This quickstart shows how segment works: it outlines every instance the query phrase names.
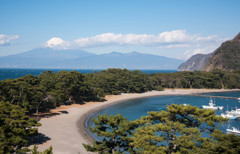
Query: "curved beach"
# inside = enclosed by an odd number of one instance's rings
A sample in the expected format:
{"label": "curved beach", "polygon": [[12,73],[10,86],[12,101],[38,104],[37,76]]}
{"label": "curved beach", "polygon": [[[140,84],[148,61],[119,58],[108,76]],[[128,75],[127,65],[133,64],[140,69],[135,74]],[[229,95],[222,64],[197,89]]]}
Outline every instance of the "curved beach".
{"label": "curved beach", "polygon": [[75,104],[68,106],[62,106],[58,108],[50,111],[59,115],[48,118],[42,118],[39,122],[43,125],[39,127],[39,132],[45,135],[49,139],[45,143],[38,145],[40,151],[42,151],[52,145],[54,154],[65,154],[90,153],[85,150],[82,144],[85,143],[90,144],[93,142],[93,138],[89,135],[85,127],[85,120],[92,114],[97,111],[112,105],[123,102],[133,99],[137,99],[147,97],[159,96],[164,95],[187,95],[195,93],[201,93],[220,92],[239,91],[239,89],[235,90],[215,89],[167,89],[163,91],[153,91],[140,94],[134,94],[114,95],[106,96],[107,101],[103,102],[92,102],[82,105]]}

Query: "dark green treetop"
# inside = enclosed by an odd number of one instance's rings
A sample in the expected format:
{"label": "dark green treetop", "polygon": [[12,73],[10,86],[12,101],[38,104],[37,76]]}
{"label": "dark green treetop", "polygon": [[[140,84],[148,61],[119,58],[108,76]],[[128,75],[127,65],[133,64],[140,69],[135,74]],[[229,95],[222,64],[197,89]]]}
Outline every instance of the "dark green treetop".
{"label": "dark green treetop", "polygon": [[37,151],[38,147],[35,145],[31,151],[31,154],[53,154],[53,149],[51,145],[48,149],[46,149],[42,152]]}
{"label": "dark green treetop", "polygon": [[215,136],[222,132],[217,129],[221,123],[223,123],[228,119],[225,119],[220,116],[216,116],[213,110],[200,109],[196,107],[188,105],[186,106],[173,104],[167,106],[167,111],[155,112],[149,112],[147,116],[141,117],[141,119],[133,122],[140,126],[133,135],[132,140],[134,141],[129,144],[135,147],[138,152],[151,153],[155,152],[156,153],[160,152],[169,153],[178,153],[176,152],[185,153],[202,153],[211,151],[213,146],[219,143],[215,140]]}
{"label": "dark green treetop", "polygon": [[133,150],[131,146],[129,146],[130,139],[130,135],[132,135],[132,130],[135,128],[128,122],[127,118],[123,118],[122,115],[119,114],[115,116],[112,115],[108,117],[105,113],[105,115],[98,115],[98,118],[93,118],[93,123],[94,121],[95,126],[94,128],[90,127],[90,131],[93,133],[98,134],[96,135],[106,137],[101,141],[95,141],[93,146],[83,144],[85,148],[89,151],[97,152],[102,153],[121,153],[125,151],[126,152],[127,151],[132,152]]}
{"label": "dark green treetop", "polygon": [[28,137],[32,136],[37,134],[37,127],[41,125],[35,120],[31,118],[29,118],[26,114],[27,111],[17,105],[13,105],[8,102],[5,102],[1,101],[0,104],[0,153],[11,153],[16,152],[18,153],[25,152],[29,149],[23,147],[27,145],[28,141]]}

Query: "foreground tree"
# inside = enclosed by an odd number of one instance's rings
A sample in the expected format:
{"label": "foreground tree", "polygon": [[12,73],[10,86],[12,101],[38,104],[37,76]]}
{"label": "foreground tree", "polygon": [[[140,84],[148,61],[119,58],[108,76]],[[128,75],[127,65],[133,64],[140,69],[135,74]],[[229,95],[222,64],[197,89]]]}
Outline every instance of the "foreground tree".
{"label": "foreground tree", "polygon": [[140,120],[136,120],[135,123],[141,125],[136,131],[133,136],[131,145],[136,148],[138,152],[150,153],[154,152],[161,153],[175,153],[179,152],[184,153],[202,153],[212,151],[212,147],[216,147],[215,146],[220,143],[214,138],[222,132],[217,129],[221,123],[223,123],[227,120],[219,116],[216,116],[213,110],[200,109],[197,107],[189,106],[191,105],[185,106],[172,104],[172,105],[167,106],[167,111],[155,112],[149,112],[147,116],[142,117]]}
{"label": "foreground tree", "polygon": [[48,149],[46,149],[42,152],[37,151],[38,147],[35,145],[33,149],[31,150],[31,154],[53,154],[53,149],[51,145]]}
{"label": "foreground tree", "polygon": [[27,111],[17,105],[13,105],[8,102],[5,102],[1,101],[0,104],[0,153],[15,153],[13,152],[22,153],[23,153],[29,150],[28,149],[23,147],[27,145],[29,137],[37,134],[37,126],[41,126],[40,125],[37,121],[33,119],[28,117],[26,114]]}
{"label": "foreground tree", "polygon": [[122,115],[119,114],[115,116],[100,115],[99,114],[98,119],[93,118],[93,122],[95,123],[95,127],[94,128],[90,127],[90,132],[95,133],[99,136],[100,136],[104,137],[102,141],[95,141],[93,146],[83,144],[87,151],[97,152],[102,153],[121,153],[125,151],[126,152],[127,151],[132,152],[133,150],[131,146],[129,146],[130,139],[129,136],[132,135],[132,130],[135,128],[128,122],[127,118],[123,118]]}
{"label": "foreground tree", "polygon": [[217,147],[213,147],[211,152],[214,153],[222,153],[235,154],[240,153],[240,139],[239,139],[240,137],[234,134],[227,134],[227,135],[223,133],[219,133],[216,137],[215,135],[217,141],[220,143],[215,146]]}
{"label": "foreground tree", "polygon": [[102,153],[121,153],[125,152],[144,153],[213,153],[240,153],[240,137],[235,135],[228,135],[220,131],[218,127],[228,120],[216,115],[213,110],[200,109],[191,105],[185,106],[172,104],[168,106],[166,111],[156,112],[149,112],[147,116],[142,117],[139,119],[131,122],[124,118],[120,115],[107,117],[107,115],[102,116],[98,116],[98,119],[94,119],[95,127],[89,129],[94,133],[104,138],[101,142],[95,142],[93,146],[88,145],[84,145],[87,150]]}

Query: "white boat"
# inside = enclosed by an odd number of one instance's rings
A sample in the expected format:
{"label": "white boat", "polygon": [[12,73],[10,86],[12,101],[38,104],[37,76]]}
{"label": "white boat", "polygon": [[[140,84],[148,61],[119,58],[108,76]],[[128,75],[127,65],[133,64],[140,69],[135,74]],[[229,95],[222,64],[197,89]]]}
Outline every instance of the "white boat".
{"label": "white boat", "polygon": [[216,104],[214,104],[212,99],[210,99],[209,104],[209,106],[205,105],[203,105],[201,106],[205,109],[221,110],[223,110],[223,106],[216,106]]}
{"label": "white boat", "polygon": [[185,104],[182,105],[185,106],[190,105],[188,104],[185,103]]}
{"label": "white boat", "polygon": [[230,114],[236,117],[240,117],[240,109],[238,108],[234,109],[236,110],[226,111],[227,114]]}
{"label": "white boat", "polygon": [[226,129],[227,132],[233,133],[240,134],[240,130],[234,127],[231,128],[233,129]]}
{"label": "white boat", "polygon": [[229,113],[223,114],[222,112],[221,116],[224,118],[227,118],[231,120],[233,120],[237,118],[238,117],[236,117],[231,114],[227,114]]}

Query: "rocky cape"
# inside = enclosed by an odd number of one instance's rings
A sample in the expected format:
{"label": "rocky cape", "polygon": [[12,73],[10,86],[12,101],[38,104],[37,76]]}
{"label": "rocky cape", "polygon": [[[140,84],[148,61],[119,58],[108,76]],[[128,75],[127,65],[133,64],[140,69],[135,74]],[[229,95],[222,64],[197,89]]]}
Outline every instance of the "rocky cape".
{"label": "rocky cape", "polygon": [[27,52],[15,55],[0,57],[0,68],[38,68],[61,69],[99,69],[116,68],[139,69],[147,69],[176,70],[177,68],[183,61],[177,59],[154,55],[141,53],[137,52],[125,53],[111,52],[113,53],[103,54],[99,55],[80,50],[54,50],[50,48],[38,48]]}
{"label": "rocky cape", "polygon": [[227,41],[221,44],[222,45],[213,52],[214,53],[206,54],[198,54],[194,55],[191,57],[185,62],[181,64],[178,68],[179,71],[194,71],[199,70],[206,71],[210,71],[214,69],[218,69],[227,71],[231,71],[235,70],[240,69],[240,33],[238,33],[238,35],[232,40]]}

